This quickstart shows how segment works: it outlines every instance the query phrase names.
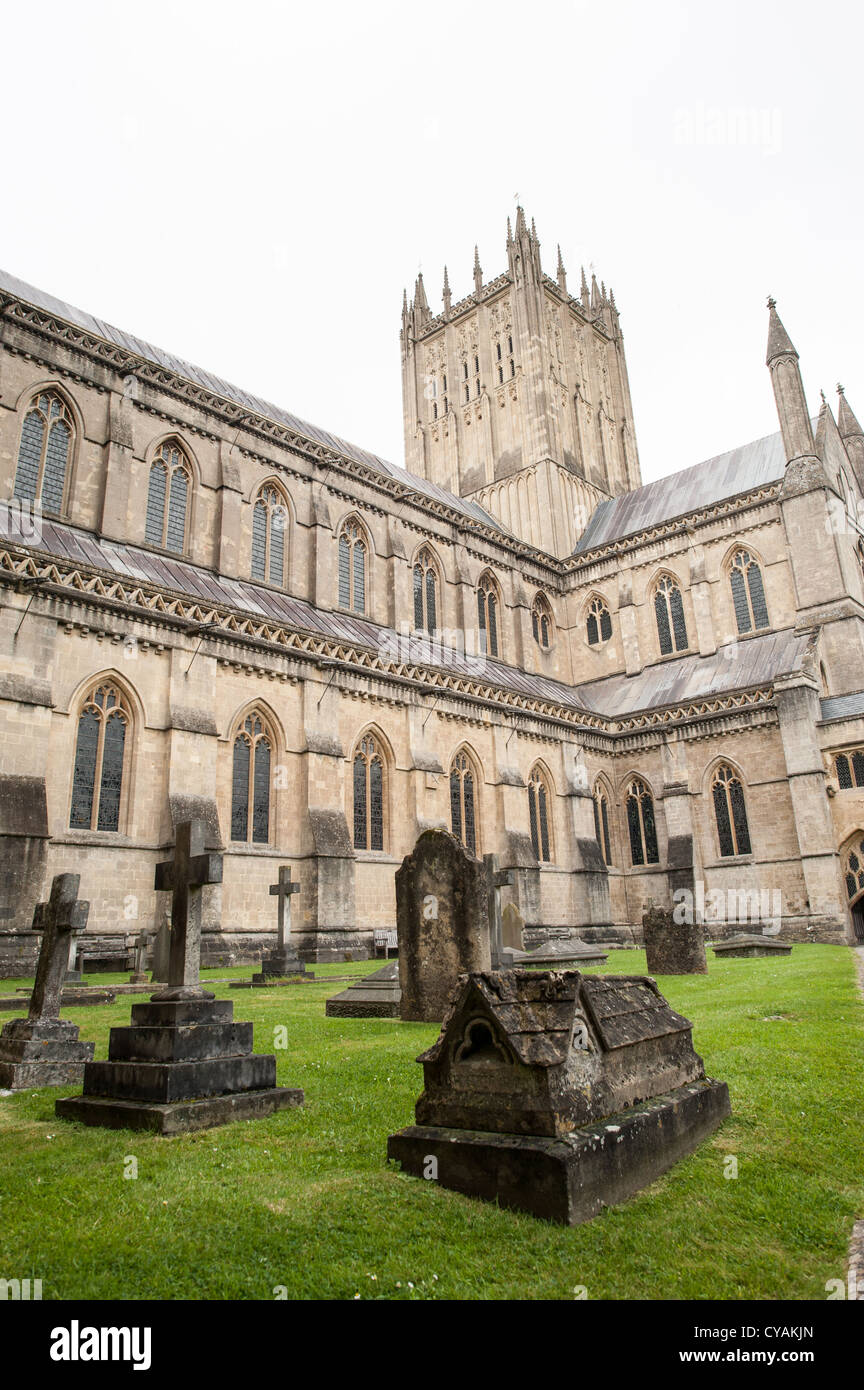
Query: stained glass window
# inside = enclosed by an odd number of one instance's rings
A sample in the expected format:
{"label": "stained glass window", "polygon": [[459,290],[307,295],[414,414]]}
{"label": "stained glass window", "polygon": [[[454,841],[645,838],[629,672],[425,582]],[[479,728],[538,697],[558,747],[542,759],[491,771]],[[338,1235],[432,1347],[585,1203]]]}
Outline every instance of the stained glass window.
{"label": "stained glass window", "polygon": [[39,393],[31,403],[25,415],[20,440],[14,491],[14,497],[24,500],[40,501],[44,512],[59,514],[63,510],[73,433],[72,416],[64,400],[54,391]]}
{"label": "stained glass window", "polygon": [[367,543],[359,525],[356,521],[350,520],[343,526],[339,539],[339,567],[338,596],[339,606],[360,614],[365,613],[366,601],[366,561]]}
{"label": "stained glass window", "polygon": [[539,769],[534,769],[529,779],[528,795],[529,799],[529,819],[532,845],[535,856],[539,862],[551,862],[549,824],[549,793],[545,777]]}
{"label": "stained glass window", "polygon": [[287,505],[284,496],[273,484],[267,484],[260,492],[253,507],[253,527],[251,573],[253,579],[265,580],[274,585],[283,586],[285,581],[285,540],[288,517]]}
{"label": "stained glass window", "polygon": [[384,847],[384,767],[382,754],[374,737],[368,734],[361,739],[354,757],[353,774],[354,802],[354,848],[362,850],[382,851]]}
{"label": "stained glass window", "polygon": [[472,853],[476,853],[476,827],[474,774],[472,765],[466,753],[461,753],[454,759],[450,776],[451,824],[452,832]]}
{"label": "stained glass window", "polygon": [[151,544],[179,553],[185,550],[188,525],[189,498],[191,491],[191,465],[178,442],[170,440],[162,444],[153,460],[150,470],[145,530],[145,539]]}
{"label": "stained glass window", "polygon": [[857,749],[835,756],[835,766],[840,789],[864,788],[864,749]]}
{"label": "stained glass window", "polygon": [[413,568],[414,622],[415,629],[434,633],[437,628],[437,572],[430,552],[424,548],[418,556]]}
{"label": "stained glass window", "polygon": [[750,854],[751,848],[747,815],[742,784],[734,769],[722,764],[715,772],[712,784],[712,790],[721,856],[725,857]]}
{"label": "stained glass window", "polygon": [[498,635],[498,599],[497,590],[491,577],[485,575],[481,580],[477,591],[478,613],[478,624],[480,636],[480,651],[496,658],[499,654]]}
{"label": "stained glass window", "polygon": [[129,713],[119,689],[109,683],[99,683],[89,692],[79,714],[69,827],[113,832],[119,830],[129,719]]}
{"label": "stained glass window", "polygon": [[537,595],[532,610],[532,629],[535,641],[546,651],[551,647],[552,628],[551,612],[544,595]]}
{"label": "stained glass window", "polygon": [[598,597],[593,599],[589,605],[587,620],[587,638],[590,645],[596,645],[608,641],[612,634],[612,620],[605,602]]}
{"label": "stained glass window", "polygon": [[682,596],[678,584],[670,576],[662,576],[655,589],[654,603],[661,654],[669,654],[675,651],[687,650],[688,642]]}
{"label": "stained glass window", "polygon": [[632,863],[636,866],[659,862],[659,857],[653,799],[646,785],[641,779],[635,778],[629,785],[627,795],[627,814]]}
{"label": "stained glass window", "polygon": [[593,799],[595,834],[606,864],[611,866],[611,841],[609,825],[608,802],[605,790],[602,783],[598,783],[595,788]]}
{"label": "stained glass window", "polygon": [[736,552],[729,572],[738,633],[744,633],[768,627],[769,622],[760,565],[749,552],[743,549]]}
{"label": "stained glass window", "polygon": [[231,818],[231,840],[265,844],[270,841],[270,823],[271,771],[273,740],[263,716],[254,709],[244,719],[234,738],[233,747]]}

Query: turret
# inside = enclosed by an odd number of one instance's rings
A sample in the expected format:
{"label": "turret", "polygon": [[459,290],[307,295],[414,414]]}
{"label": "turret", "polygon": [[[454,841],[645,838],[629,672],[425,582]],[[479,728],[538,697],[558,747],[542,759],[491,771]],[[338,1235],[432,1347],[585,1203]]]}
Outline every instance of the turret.
{"label": "turret", "polygon": [[864,432],[846,399],[843,386],[838,384],[837,388],[839,400],[837,423],[839,432],[854,470],[860,489],[864,495]]}
{"label": "turret", "polygon": [[775,300],[769,297],[769,329],[766,362],[770,371],[786,458],[787,467],[797,459],[815,457],[815,448],[812,430],[798,362],[798,355],[777,313]]}

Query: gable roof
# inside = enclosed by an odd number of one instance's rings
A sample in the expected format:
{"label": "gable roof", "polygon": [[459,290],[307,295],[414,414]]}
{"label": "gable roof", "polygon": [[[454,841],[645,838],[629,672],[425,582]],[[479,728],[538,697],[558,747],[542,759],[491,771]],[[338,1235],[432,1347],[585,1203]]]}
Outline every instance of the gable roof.
{"label": "gable roof", "polygon": [[574,552],[579,555],[620,538],[782,479],[787,464],[780,431],[649,483],[638,489],[601,503],[594,512]]}
{"label": "gable roof", "polygon": [[454,495],[439,486],[295,416],[287,411],[192,364],[44,292],[0,269],[0,289],[58,318],[152,363],[206,390],[248,410],[282,425],[309,440],[392,478],[406,486],[506,535],[511,534],[501,523],[477,503]]}

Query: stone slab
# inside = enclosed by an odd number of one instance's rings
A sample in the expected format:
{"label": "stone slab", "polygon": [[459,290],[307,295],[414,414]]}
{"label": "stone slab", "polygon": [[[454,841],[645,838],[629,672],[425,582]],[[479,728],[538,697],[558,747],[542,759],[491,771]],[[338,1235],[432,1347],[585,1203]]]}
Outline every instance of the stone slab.
{"label": "stone slab", "polygon": [[[12,1091],[81,1084],[87,1059],[86,1055],[78,1060],[26,1060],[18,1062],[0,1061],[0,1090]],[[84,1048],[90,1047],[91,1058],[94,1044],[80,1044]]]}
{"label": "stone slab", "polygon": [[195,1061],[253,1053],[253,1025],[250,1021],[225,1023],[189,1024],[171,1028],[146,1026],[132,1026],[111,1030],[111,1061],[143,1061],[166,1062]]}
{"label": "stone slab", "polygon": [[578,938],[550,940],[534,948],[513,962],[521,967],[530,967],[534,965],[561,966],[571,963],[585,964],[604,963],[608,960],[608,952],[596,945],[587,943]]}
{"label": "stone slab", "polygon": [[627,1200],[697,1148],[731,1113],[727,1084],[707,1079],[686,1085],[626,1111],[556,1138],[420,1126],[412,1126],[388,1137],[387,1156],[399,1162],[404,1172],[422,1178],[430,1156],[437,1160],[437,1182],[442,1186],[561,1224],[578,1225],[595,1217],[603,1208]]}
{"label": "stone slab", "polygon": [[62,1118],[78,1121],[86,1125],[116,1129],[149,1130],[166,1137],[210,1128],[229,1123],[266,1117],[278,1111],[303,1105],[305,1097],[302,1089],[283,1087],[270,1087],[263,1089],[164,1104],[145,1103],[84,1095],[60,1099],[55,1104],[55,1113]]}
{"label": "stone slab", "polygon": [[791,954],[792,946],[788,941],[781,941],[758,934],[741,933],[711,944],[715,956],[749,958],[775,956],[786,957]]}
{"label": "stone slab", "polygon": [[[109,989],[95,989],[84,991],[63,990],[60,1003],[61,1008],[95,1006],[113,1003],[116,995],[123,987],[113,987]],[[0,1011],[12,1012],[24,1010],[29,1004],[30,990],[22,990],[17,996],[0,997]]]}
{"label": "stone slab", "polygon": [[255,1090],[269,1089],[275,1086],[276,1060],[274,1055],[253,1054],[185,1062],[101,1061],[88,1063],[85,1067],[83,1089],[85,1098],[97,1096],[162,1104]]}
{"label": "stone slab", "polygon": [[325,1009],[326,1017],[371,1018],[399,1018],[401,995],[398,961],[392,961],[379,970],[352,983],[349,988],[327,1000]]}

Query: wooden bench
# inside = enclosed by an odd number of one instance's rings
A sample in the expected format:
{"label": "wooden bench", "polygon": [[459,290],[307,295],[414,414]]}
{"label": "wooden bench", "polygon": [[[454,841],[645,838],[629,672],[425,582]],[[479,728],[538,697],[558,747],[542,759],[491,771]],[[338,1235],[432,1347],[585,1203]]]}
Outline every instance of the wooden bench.
{"label": "wooden bench", "polygon": [[373,935],[373,949],[377,955],[379,949],[384,948],[385,959],[389,959],[389,951],[392,949],[398,953],[398,935],[396,930],[379,929],[375,929]]}

